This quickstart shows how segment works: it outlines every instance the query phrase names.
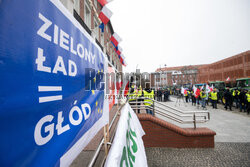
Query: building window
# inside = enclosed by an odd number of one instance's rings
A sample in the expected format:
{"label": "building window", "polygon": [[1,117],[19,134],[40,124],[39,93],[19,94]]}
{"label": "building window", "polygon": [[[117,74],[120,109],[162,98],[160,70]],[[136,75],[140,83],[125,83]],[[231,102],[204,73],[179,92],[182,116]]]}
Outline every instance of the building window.
{"label": "building window", "polygon": [[97,0],[94,0],[94,5],[97,10]]}
{"label": "building window", "polygon": [[110,49],[109,50],[111,54],[112,52],[112,44],[110,44]]}
{"label": "building window", "polygon": [[113,52],[109,53],[111,54],[110,58],[110,62],[114,61],[113,60]]}
{"label": "building window", "polygon": [[74,8],[76,12],[80,15],[80,1],[78,0],[74,0]]}
{"label": "building window", "polygon": [[105,26],[107,34],[109,35],[109,30],[108,26]]}
{"label": "building window", "polygon": [[104,33],[101,33],[101,41],[100,42],[103,47],[104,45]]}
{"label": "building window", "polygon": [[96,17],[94,20],[94,32],[97,40],[99,40],[99,27]]}
{"label": "building window", "polygon": [[88,3],[86,2],[88,1],[85,1],[84,16],[84,21],[86,25],[90,28],[91,28],[91,8],[90,8]]}

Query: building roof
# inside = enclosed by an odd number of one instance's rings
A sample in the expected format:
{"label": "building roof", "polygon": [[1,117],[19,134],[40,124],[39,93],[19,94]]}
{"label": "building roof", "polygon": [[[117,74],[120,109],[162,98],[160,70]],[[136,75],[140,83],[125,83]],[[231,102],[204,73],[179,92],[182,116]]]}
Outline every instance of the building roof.
{"label": "building roof", "polygon": [[203,66],[208,65],[206,64],[203,65],[191,65],[181,66],[171,67],[157,68],[156,72],[165,71],[182,70],[180,69],[187,68],[188,69],[199,68]]}
{"label": "building roof", "polygon": [[184,68],[200,68],[205,69],[203,68],[207,68],[211,67],[208,65],[214,65],[225,61],[226,60],[234,59],[235,58],[239,56],[250,55],[250,50],[243,52],[233,56],[217,61],[210,64],[194,65],[190,65],[182,66],[170,67],[158,68],[157,67],[156,72],[165,71],[180,70]]}

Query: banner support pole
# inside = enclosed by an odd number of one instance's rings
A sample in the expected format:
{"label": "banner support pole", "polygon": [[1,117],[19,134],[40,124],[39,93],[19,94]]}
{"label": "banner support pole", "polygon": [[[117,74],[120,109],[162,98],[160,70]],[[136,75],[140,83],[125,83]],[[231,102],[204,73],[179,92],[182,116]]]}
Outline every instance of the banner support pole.
{"label": "banner support pole", "polygon": [[106,124],[104,127],[104,145],[105,155],[107,158],[108,153],[108,149],[109,135],[109,124]]}

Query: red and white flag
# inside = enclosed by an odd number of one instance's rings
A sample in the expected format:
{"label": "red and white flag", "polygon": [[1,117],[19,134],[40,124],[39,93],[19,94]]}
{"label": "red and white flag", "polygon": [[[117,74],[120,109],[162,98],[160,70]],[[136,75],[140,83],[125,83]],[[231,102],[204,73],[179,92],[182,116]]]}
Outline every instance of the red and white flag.
{"label": "red and white flag", "polygon": [[108,3],[114,0],[98,0],[99,3],[103,6],[104,6]]}
{"label": "red and white flag", "polygon": [[123,54],[119,54],[121,55],[118,55],[118,57],[121,63],[124,61],[125,57],[124,58]]}
{"label": "red and white flag", "polygon": [[[121,52],[117,52],[118,56],[119,59],[121,64],[125,66],[127,66],[127,63],[125,62],[125,58],[123,54]],[[121,48],[120,47],[120,49],[121,49]]]}
{"label": "red and white flag", "polygon": [[184,94],[184,89],[185,88],[181,87],[181,94]]}
{"label": "red and white flag", "polygon": [[101,11],[99,15],[100,20],[101,18],[102,23],[106,25],[108,23],[110,19],[113,14],[106,6],[104,6]]}
{"label": "red and white flag", "polygon": [[118,48],[117,46],[118,49],[117,49],[115,48],[116,53],[119,55],[122,53],[122,49],[118,44]]}
{"label": "red and white flag", "polygon": [[187,94],[187,90],[182,87],[181,88],[181,92],[184,96],[185,95]]}
{"label": "red and white flag", "polygon": [[195,97],[198,98],[200,94],[200,89],[199,88],[195,88],[194,93]]}
{"label": "red and white flag", "polygon": [[226,80],[226,81],[230,81],[230,77],[229,76]]}
{"label": "red and white flag", "polygon": [[113,44],[117,47],[118,45],[122,40],[120,36],[116,33],[113,33],[113,34],[110,39]]}
{"label": "red and white flag", "polygon": [[213,90],[207,83],[206,88],[206,92],[208,93],[213,91]]}
{"label": "red and white flag", "polygon": [[187,91],[188,90],[184,89],[184,95],[187,95]]}
{"label": "red and white flag", "polygon": [[195,94],[196,99],[197,98],[198,98],[200,94],[200,89],[198,87]]}
{"label": "red and white flag", "polygon": [[195,95],[197,88],[196,89],[195,85],[193,85],[193,95]]}
{"label": "red and white flag", "polygon": [[120,54],[120,55],[123,61],[125,58],[123,54],[122,54]]}

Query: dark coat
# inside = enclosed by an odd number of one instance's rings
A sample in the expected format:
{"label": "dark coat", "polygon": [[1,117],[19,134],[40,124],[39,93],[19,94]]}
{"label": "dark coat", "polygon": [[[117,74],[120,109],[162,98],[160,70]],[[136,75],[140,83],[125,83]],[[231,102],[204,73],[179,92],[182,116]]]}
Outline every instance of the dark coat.
{"label": "dark coat", "polygon": [[229,90],[226,90],[225,94],[224,92],[224,96],[225,100],[231,102],[233,98],[232,94]]}

